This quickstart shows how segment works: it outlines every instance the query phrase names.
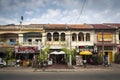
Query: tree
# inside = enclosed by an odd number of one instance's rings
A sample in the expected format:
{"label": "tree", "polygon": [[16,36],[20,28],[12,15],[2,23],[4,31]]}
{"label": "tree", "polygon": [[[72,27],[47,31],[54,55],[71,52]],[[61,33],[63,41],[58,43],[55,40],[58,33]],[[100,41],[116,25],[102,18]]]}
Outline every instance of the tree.
{"label": "tree", "polygon": [[9,62],[8,61],[6,62],[10,63],[11,66],[12,62],[13,52],[14,51],[13,48],[9,48],[7,49],[8,55],[8,57],[7,55]]}
{"label": "tree", "polygon": [[72,61],[74,64],[76,54],[74,53],[76,53],[76,49],[71,49],[71,50],[66,48],[62,48],[62,52],[63,50],[66,54],[66,62],[69,62],[69,55],[72,55]]}
{"label": "tree", "polygon": [[38,60],[43,61],[47,60],[48,56],[48,53],[50,49],[50,46],[48,46],[43,50],[42,50],[40,54],[38,56]]}

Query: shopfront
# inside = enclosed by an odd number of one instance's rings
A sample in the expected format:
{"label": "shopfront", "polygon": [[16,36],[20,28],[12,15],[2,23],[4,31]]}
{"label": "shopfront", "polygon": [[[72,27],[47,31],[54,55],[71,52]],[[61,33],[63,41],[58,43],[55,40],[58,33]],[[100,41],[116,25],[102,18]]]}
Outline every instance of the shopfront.
{"label": "shopfront", "polygon": [[[114,41],[114,34],[111,32],[105,32],[101,33],[103,32],[98,32],[97,35],[97,44],[96,44],[98,48],[99,53],[101,53],[103,55],[107,54],[109,58],[109,62],[113,62],[114,60],[114,56],[116,44]],[[103,52],[104,52],[104,53],[103,54]]]}
{"label": "shopfront", "polygon": [[18,59],[22,62],[21,65],[21,66],[25,66],[29,64],[24,64],[28,62],[30,62],[28,63],[32,62],[35,54],[38,54],[38,47],[28,46],[15,46],[15,53],[17,61]]}
{"label": "shopfront", "polygon": [[55,64],[65,64],[66,55],[64,51],[54,51],[50,53],[49,52],[49,56],[52,60],[54,65]]}

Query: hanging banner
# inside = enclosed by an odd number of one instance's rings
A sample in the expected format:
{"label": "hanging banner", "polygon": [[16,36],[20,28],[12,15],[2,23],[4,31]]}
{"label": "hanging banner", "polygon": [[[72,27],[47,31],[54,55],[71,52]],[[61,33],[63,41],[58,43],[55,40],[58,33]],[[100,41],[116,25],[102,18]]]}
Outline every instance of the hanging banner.
{"label": "hanging banner", "polygon": [[37,53],[38,49],[38,47],[25,46],[15,46],[15,53]]}

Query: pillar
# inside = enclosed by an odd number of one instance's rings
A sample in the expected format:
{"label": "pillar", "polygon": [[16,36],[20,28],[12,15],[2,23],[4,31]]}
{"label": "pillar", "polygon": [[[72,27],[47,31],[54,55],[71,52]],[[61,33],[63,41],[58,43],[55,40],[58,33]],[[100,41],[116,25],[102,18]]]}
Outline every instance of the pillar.
{"label": "pillar", "polygon": [[23,42],[23,33],[21,33],[18,35],[19,39],[18,40],[19,44],[22,44]]}
{"label": "pillar", "polygon": [[43,32],[42,35],[42,45],[46,45],[45,44],[47,37],[45,32]]}

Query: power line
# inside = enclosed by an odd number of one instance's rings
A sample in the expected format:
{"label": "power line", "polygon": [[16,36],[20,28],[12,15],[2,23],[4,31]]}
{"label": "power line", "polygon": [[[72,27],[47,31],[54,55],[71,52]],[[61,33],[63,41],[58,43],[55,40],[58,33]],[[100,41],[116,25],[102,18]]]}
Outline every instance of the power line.
{"label": "power line", "polygon": [[82,0],[83,3],[78,17],[76,20],[76,24],[77,23],[82,14],[83,11],[85,6],[86,0]]}

